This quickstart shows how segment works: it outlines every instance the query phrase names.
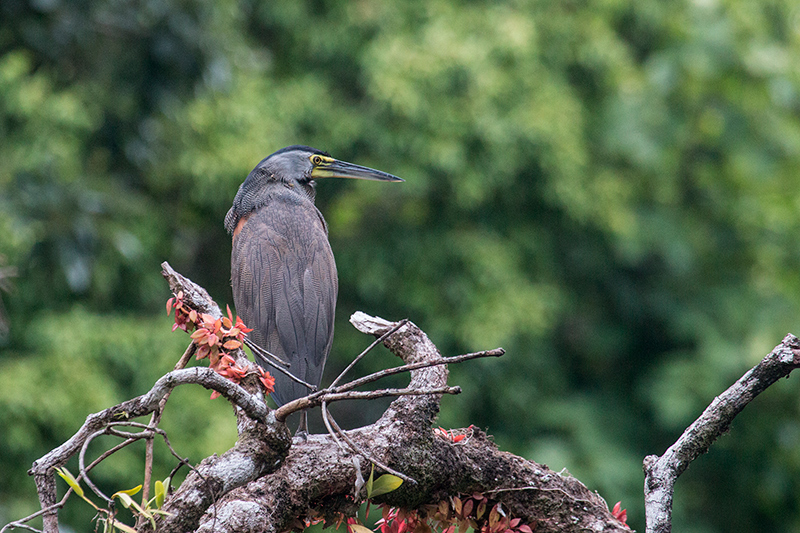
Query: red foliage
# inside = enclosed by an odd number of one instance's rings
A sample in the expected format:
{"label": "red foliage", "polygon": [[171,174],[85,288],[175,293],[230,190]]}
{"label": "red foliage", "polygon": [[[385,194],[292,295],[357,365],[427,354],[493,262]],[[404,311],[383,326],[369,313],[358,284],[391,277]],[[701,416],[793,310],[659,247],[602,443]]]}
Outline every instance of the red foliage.
{"label": "red foliage", "polygon": [[435,428],[434,431],[435,434],[450,441],[454,443],[458,443],[465,439],[471,433],[474,426],[471,425],[460,433],[457,433],[453,430],[448,431],[441,427]]}
{"label": "red foliage", "polygon": [[625,525],[630,529],[626,522],[627,520],[627,509],[621,509],[621,501],[616,503],[611,512],[614,517]]}
{"label": "red foliage", "polygon": [[[177,295],[167,301],[166,307],[168,315],[175,309],[175,323],[172,330],[181,329],[189,333],[197,347],[196,360],[209,359],[209,367],[233,382],[238,384],[251,369],[242,367],[230,356],[229,351],[242,348],[247,333],[251,332],[252,328],[247,328],[239,316],[233,317],[229,305],[227,309],[227,315],[217,319],[207,313],[200,314],[185,302],[183,292],[179,291]],[[274,392],[275,378],[256,364],[254,371],[258,373],[261,382],[267,394]],[[212,400],[221,394],[215,391],[211,396]]]}
{"label": "red foliage", "polygon": [[502,504],[491,500],[483,494],[476,492],[470,496],[462,497],[455,496],[436,505],[429,505],[415,511],[411,511],[383,506],[382,517],[376,524],[382,533],[430,532],[453,533],[457,530],[461,532],[471,528],[477,533],[532,533],[537,523],[526,524],[519,518],[511,517],[503,508]]}

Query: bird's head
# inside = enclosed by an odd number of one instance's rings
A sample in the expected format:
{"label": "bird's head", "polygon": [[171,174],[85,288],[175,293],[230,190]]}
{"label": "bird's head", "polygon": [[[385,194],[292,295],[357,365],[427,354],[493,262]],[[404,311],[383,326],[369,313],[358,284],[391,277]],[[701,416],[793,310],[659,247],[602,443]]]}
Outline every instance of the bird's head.
{"label": "bird's head", "polygon": [[390,174],[381,171],[335,159],[326,152],[303,145],[293,145],[277,151],[261,161],[248,176],[247,181],[252,179],[265,182],[274,181],[282,182],[291,185],[297,185],[313,199],[314,193],[314,180],[324,178],[347,178],[399,182],[404,180]]}
{"label": "bird's head", "polygon": [[303,194],[313,202],[315,195],[315,180],[325,178],[347,178],[396,182],[405,181],[395,176],[381,171],[335,159],[325,152],[305,145],[293,145],[277,151],[262,160],[250,173],[240,188],[234,201],[234,206],[226,218],[226,226],[235,225],[235,221],[257,206],[260,191],[271,184],[281,183]]}

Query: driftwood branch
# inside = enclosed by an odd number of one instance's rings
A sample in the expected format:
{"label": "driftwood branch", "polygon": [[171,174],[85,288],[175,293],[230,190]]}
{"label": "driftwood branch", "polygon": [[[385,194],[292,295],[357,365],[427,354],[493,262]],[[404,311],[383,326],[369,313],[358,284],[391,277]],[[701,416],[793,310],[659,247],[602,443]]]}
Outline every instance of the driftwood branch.
{"label": "driftwood branch", "polygon": [[[408,509],[445,500],[451,495],[498,490],[497,497],[514,515],[537,525],[536,532],[567,531],[630,531],[611,515],[605,502],[574,478],[562,476],[540,465],[498,450],[483,431],[472,429],[468,438],[456,444],[434,434],[431,427],[439,407],[440,394],[426,394],[397,398],[378,421],[368,426],[344,432],[350,442],[366,453],[417,481],[416,485],[407,484],[379,498],[380,502]],[[321,517],[334,522],[339,514],[353,515],[358,497],[358,480],[369,475],[370,465],[365,463],[357,473],[353,459],[357,452],[341,447],[331,435],[309,435],[306,441],[295,441],[282,465],[274,472],[227,494],[203,519],[197,531],[210,532],[260,531],[278,533],[301,525],[304,517]],[[423,332],[409,321],[384,343],[408,365],[418,365],[412,372],[408,390],[428,391],[446,387],[448,373],[441,354]],[[357,313],[350,319],[356,328],[378,337],[395,327],[396,323]]]}
{"label": "driftwood branch", "polygon": [[696,458],[705,453],[719,436],[727,432],[735,416],[759,394],[782,377],[786,377],[800,365],[800,339],[790,334],[758,364],[712,402],[695,422],[688,427],[677,441],[660,457],[653,455],[646,457],[644,461],[645,485],[646,533],[670,533],[671,521],[674,486],[676,480]]}
{"label": "driftwood branch", "polygon": [[[432,432],[442,394],[460,392],[458,387],[448,385],[448,364],[480,357],[503,355],[502,349],[444,358],[426,335],[413,322],[392,322],[356,312],[350,320],[357,329],[378,338],[393,353],[402,359],[403,365],[309,395],[293,408],[303,409],[347,398],[370,398],[383,395],[398,395],[375,424],[346,432],[330,421],[332,435],[309,435],[307,440],[292,439],[278,412],[268,409],[249,375],[238,386],[206,367],[176,370],[161,378],[147,394],[91,416],[71,439],[36,462],[31,470],[41,494],[46,533],[56,533],[54,466],[63,465],[94,434],[112,423],[154,413],[169,390],[180,384],[195,383],[220,392],[236,405],[239,438],[234,447],[220,457],[210,456],[193,469],[175,493],[168,496],[163,509],[170,515],[157,519],[157,532],[225,531],[259,531],[279,533],[299,526],[305,518],[322,517],[331,520],[352,515],[364,495],[359,492],[372,467],[370,461],[414,481],[378,498],[380,502],[407,509],[438,503],[454,494],[490,493],[523,522],[536,525],[536,532],[627,531],[627,527],[612,516],[604,500],[576,480],[497,449],[486,434],[473,427],[463,441],[456,443]],[[220,318],[221,311],[204,290],[164,264],[164,274],[174,292],[183,291],[183,301],[194,309]],[[353,391],[356,387],[397,372],[409,372],[410,380],[405,388],[380,391]],[[140,531],[150,530],[149,522],[137,525]],[[244,359],[244,352],[236,351],[237,362]],[[348,448],[336,441],[338,435],[348,444]]]}
{"label": "driftwood branch", "polygon": [[226,379],[210,369],[194,367],[170,372],[158,380],[148,393],[97,413],[89,415],[83,425],[70,439],[35,462],[28,473],[34,476],[42,508],[50,510],[44,513],[44,531],[57,533],[58,527],[56,513],[56,488],[53,469],[64,465],[72,457],[82,449],[85,443],[95,435],[118,423],[128,421],[155,412],[160,402],[176,386],[188,384],[197,384],[219,392],[238,406],[253,419],[261,421],[270,421],[274,424],[274,416],[260,399],[247,392],[244,388]]}

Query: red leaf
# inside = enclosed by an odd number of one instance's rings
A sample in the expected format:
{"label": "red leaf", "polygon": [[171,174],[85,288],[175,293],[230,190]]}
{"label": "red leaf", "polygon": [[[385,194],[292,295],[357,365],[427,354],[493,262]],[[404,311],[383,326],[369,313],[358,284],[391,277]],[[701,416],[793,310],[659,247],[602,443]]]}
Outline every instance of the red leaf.
{"label": "red leaf", "polygon": [[214,349],[209,348],[209,366],[212,368],[216,368],[219,362],[219,356],[220,356],[219,352],[217,348],[212,348]]}
{"label": "red leaf", "polygon": [[217,391],[213,391],[211,395],[210,399],[213,399],[211,400],[218,398],[221,394],[221,393]]}
{"label": "red leaf", "polygon": [[490,528],[493,528],[498,522],[500,518],[500,516],[497,510],[497,506],[495,505],[490,512],[489,519],[489,524]]}
{"label": "red leaf", "polygon": [[461,515],[462,507],[462,503],[459,497],[454,497],[453,500],[453,506],[455,511],[457,515]]}
{"label": "red leaf", "polygon": [[259,365],[258,370],[261,378],[259,378],[267,393],[270,394],[274,392],[275,378],[268,373],[270,372],[264,371]]}
{"label": "red leaf", "polygon": [[167,314],[168,316],[171,312],[174,299],[174,297],[167,300],[166,307]]}
{"label": "red leaf", "polygon": [[196,360],[201,360],[208,356],[210,352],[210,349],[206,346],[201,346],[197,351]]}
{"label": "red leaf", "polygon": [[201,316],[204,326],[210,330],[212,330],[214,325],[215,320],[213,316],[209,315],[210,314],[203,313]]}
{"label": "red leaf", "polygon": [[223,345],[224,348],[229,350],[233,350],[241,347],[241,343],[239,341],[231,339],[231,340],[226,341]]}
{"label": "red leaf", "polygon": [[463,516],[466,516],[465,517],[470,515],[473,509],[474,505],[474,502],[471,498],[464,503],[463,508]]}

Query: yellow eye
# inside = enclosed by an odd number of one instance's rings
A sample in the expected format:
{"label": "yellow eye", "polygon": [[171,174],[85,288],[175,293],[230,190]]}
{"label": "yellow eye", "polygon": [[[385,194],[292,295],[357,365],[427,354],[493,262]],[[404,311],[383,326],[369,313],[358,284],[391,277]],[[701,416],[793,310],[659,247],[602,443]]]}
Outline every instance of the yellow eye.
{"label": "yellow eye", "polygon": [[319,155],[313,155],[311,159],[312,163],[316,166],[320,165],[323,163],[324,159]]}

